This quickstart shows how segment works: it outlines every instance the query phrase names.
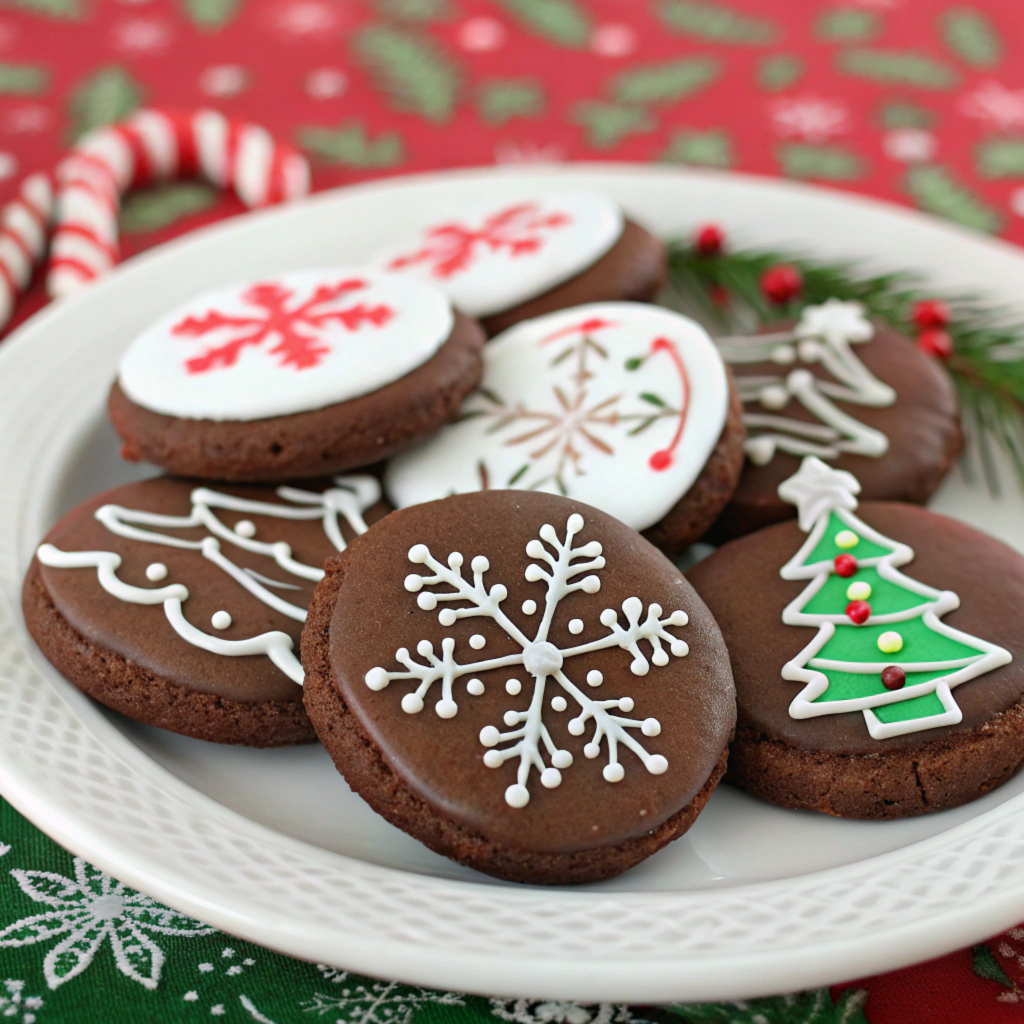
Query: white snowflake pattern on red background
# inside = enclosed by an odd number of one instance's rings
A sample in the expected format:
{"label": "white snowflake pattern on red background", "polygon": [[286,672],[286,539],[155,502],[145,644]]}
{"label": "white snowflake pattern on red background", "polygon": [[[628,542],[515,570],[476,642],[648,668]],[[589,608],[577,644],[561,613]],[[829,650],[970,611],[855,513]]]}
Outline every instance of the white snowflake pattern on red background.
{"label": "white snowflake pattern on red background", "polygon": [[544,246],[546,232],[568,225],[572,219],[565,213],[542,213],[536,203],[526,202],[510,206],[486,217],[477,229],[454,221],[428,229],[423,246],[410,254],[393,258],[388,269],[399,270],[424,262],[430,265],[432,276],[444,280],[465,269],[473,263],[479,250],[498,252],[503,250],[513,257],[536,253]]}
{"label": "white snowflake pattern on red background", "polygon": [[335,284],[318,286],[309,298],[289,309],[289,301],[295,297],[295,292],[278,283],[258,283],[247,289],[241,296],[244,303],[257,309],[252,316],[234,315],[212,310],[200,317],[188,316],[173,327],[172,334],[193,338],[202,337],[222,331],[231,331],[234,336],[188,359],[185,364],[190,375],[233,366],[243,349],[276,339],[276,344],[266,349],[267,355],[279,357],[280,365],[300,370],[315,367],[330,350],[321,332],[327,324],[339,324],[351,332],[365,324],[381,327],[395,315],[388,305],[358,303],[341,308],[330,308],[333,304],[367,287],[366,282],[356,279],[346,279]]}

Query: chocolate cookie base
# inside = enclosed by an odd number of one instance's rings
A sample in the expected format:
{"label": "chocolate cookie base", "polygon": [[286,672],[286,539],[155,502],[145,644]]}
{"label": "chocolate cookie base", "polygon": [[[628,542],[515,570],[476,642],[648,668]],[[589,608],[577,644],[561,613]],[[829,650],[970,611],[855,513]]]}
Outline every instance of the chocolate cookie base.
{"label": "chocolate cookie base", "polygon": [[42,580],[38,563],[32,562],[23,587],[23,608],[28,630],[46,658],[78,688],[107,707],[135,721],[207,741],[256,747],[271,747],[313,742],[317,737],[300,700],[241,702],[194,691],[166,680],[110,650],[95,645],[75,630],[57,610]]}
{"label": "chocolate cookie base", "polygon": [[597,261],[581,273],[534,298],[503,311],[481,318],[481,323],[490,338],[519,322],[562,309],[594,302],[617,301],[650,302],[665,283],[667,274],[667,260],[665,246],[646,230],[627,218],[619,240]]}
{"label": "chocolate cookie base", "polygon": [[343,581],[345,556],[328,560],[325,577],[315,591],[302,637],[302,658],[306,675],[303,698],[319,738],[351,788],[365,800],[375,812],[434,851],[468,867],[505,880],[537,884],[575,884],[599,881],[619,875],[685,833],[697,818],[725,771],[729,749],[724,749],[710,776],[693,800],[648,834],[617,845],[568,853],[540,853],[506,849],[448,819],[442,818],[404,784],[357,721],[335,684],[330,662],[330,627],[338,593]]}
{"label": "chocolate cookie base", "polygon": [[744,442],[747,434],[742,421],[743,407],[730,372],[729,377],[730,396],[727,419],[717,443],[699,476],[689,490],[662,520],[642,532],[644,537],[667,554],[674,557],[705,535],[728,505],[739,483],[745,459]]}
{"label": "chocolate cookie base", "polygon": [[456,417],[463,399],[478,385],[482,371],[481,351],[485,338],[477,321],[456,313],[453,333],[430,360],[397,381],[368,394],[316,410],[252,421],[222,421],[180,418],[157,413],[134,403],[115,382],[108,398],[108,413],[124,444],[122,454],[127,460],[151,462],[176,475],[225,481],[261,482],[321,476],[362,467],[392,456]]}
{"label": "chocolate cookie base", "polygon": [[888,749],[872,755],[854,755],[802,749],[744,726],[739,728],[730,753],[727,779],[751,794],[784,807],[816,811],[844,818],[885,820],[909,817],[959,806],[989,792],[1012,778],[1024,764],[1024,700],[971,732],[952,734],[914,749]]}

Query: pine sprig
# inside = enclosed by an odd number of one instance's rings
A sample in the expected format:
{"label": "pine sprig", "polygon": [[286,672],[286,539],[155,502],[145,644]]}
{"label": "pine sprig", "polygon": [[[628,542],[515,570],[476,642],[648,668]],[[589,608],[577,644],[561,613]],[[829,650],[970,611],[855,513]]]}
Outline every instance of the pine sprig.
{"label": "pine sprig", "polygon": [[[689,241],[677,241],[669,245],[669,291],[666,301],[697,317],[714,332],[728,330],[752,331],[797,316],[802,306],[818,304],[829,298],[860,301],[872,315],[909,335],[913,334],[912,315],[916,302],[941,296],[953,313],[947,330],[953,340],[953,353],[946,365],[956,384],[967,443],[961,465],[968,478],[982,476],[993,493],[1000,492],[997,450],[1008,456],[1024,488],[1024,324],[1005,311],[968,294],[936,296],[914,272],[870,273],[854,262],[828,263],[787,252],[750,249],[702,256]],[[766,270],[782,263],[797,267],[804,280],[799,299],[781,307],[766,300],[760,282]],[[726,303],[715,296],[729,296]]]}

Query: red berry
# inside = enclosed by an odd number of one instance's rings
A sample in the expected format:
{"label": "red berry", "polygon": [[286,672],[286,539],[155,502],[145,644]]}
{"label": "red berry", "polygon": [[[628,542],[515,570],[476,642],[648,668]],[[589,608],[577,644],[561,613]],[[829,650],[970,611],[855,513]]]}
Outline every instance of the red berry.
{"label": "red berry", "polygon": [[851,619],[854,624],[859,625],[865,623],[871,614],[871,607],[866,601],[852,601],[847,606],[845,611],[847,616]]}
{"label": "red berry", "polygon": [[948,332],[940,328],[928,328],[921,331],[918,337],[918,347],[927,354],[944,361],[949,359],[953,353],[953,340]]}
{"label": "red berry", "polygon": [[713,302],[720,306],[728,306],[730,299],[729,291],[723,286],[719,284],[711,284],[708,288],[708,293]]}
{"label": "red berry", "polygon": [[657,450],[649,457],[649,465],[652,470],[660,472],[668,469],[672,462],[672,456],[670,451],[666,450]]}
{"label": "red berry", "polygon": [[698,253],[705,256],[711,256],[719,254],[722,250],[725,238],[725,232],[716,224],[707,224],[702,226],[697,230],[695,238],[695,246]]}
{"label": "red berry", "polygon": [[835,573],[844,578],[853,576],[858,571],[858,563],[854,556],[847,554],[841,554],[835,557],[834,562]]}
{"label": "red berry", "polygon": [[796,267],[786,264],[780,264],[769,268],[761,277],[761,288],[763,293],[768,300],[776,304],[783,305],[795,299],[801,292],[803,285],[803,279],[800,272]]}
{"label": "red berry", "polygon": [[939,328],[947,326],[951,319],[951,312],[947,304],[940,300],[921,300],[915,304],[912,316],[913,323],[920,328]]}
{"label": "red berry", "polygon": [[900,689],[905,685],[906,679],[906,675],[904,670],[898,666],[889,666],[882,670],[881,676],[881,680],[884,687],[889,690],[895,690]]}

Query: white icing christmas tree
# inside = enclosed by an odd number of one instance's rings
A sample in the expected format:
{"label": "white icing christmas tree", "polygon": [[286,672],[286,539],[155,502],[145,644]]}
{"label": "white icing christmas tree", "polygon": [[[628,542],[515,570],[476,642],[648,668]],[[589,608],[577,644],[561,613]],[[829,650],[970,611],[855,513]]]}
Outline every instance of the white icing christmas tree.
{"label": "white icing christmas tree", "polygon": [[881,535],[854,514],[861,485],[850,473],[836,470],[809,456],[795,475],[779,486],[779,496],[798,507],[800,528],[810,534],[801,549],[780,571],[783,578],[810,582],[783,612],[783,622],[793,626],[818,626],[818,632],[797,657],[783,666],[782,678],[806,684],[791,704],[790,715],[796,719],[861,710],[872,738],[879,739],[961,722],[962,714],[950,690],[1011,661],[1011,654],[1002,648],[948,626],[940,618],[960,606],[960,598],[950,591],[939,591],[903,575],[898,568],[915,558],[911,547]]}
{"label": "white icing christmas tree", "polygon": [[[872,340],[876,331],[860,302],[829,299],[821,305],[806,307],[793,331],[723,338],[718,341],[725,361],[733,366],[769,362],[780,366],[780,374],[737,375],[736,382],[745,407],[756,403],[767,412],[746,412],[743,419],[749,433],[744,449],[754,465],[768,464],[778,450],[797,456],[811,455],[830,460],[845,452],[881,458],[888,450],[888,437],[838,408],[835,401],[868,407],[890,407],[897,399],[893,389],[876,378],[859,359],[851,346]],[[794,399],[817,419],[815,423],[776,414]],[[835,379],[817,377],[805,366],[819,364]],[[797,363],[805,364],[782,374],[782,369]]]}
{"label": "white icing christmas tree", "polygon": [[[506,802],[517,809],[528,804],[531,768],[539,771],[541,784],[551,789],[562,783],[561,771],[573,765],[572,753],[556,747],[544,722],[545,698],[551,682],[558,687],[548,706],[556,714],[567,710],[567,695],[580,709],[567,725],[570,735],[582,736],[592,720],[594,731],[582,751],[587,758],[597,758],[605,742],[607,761],[602,773],[607,782],[619,782],[626,772],[618,757],[620,745],[633,752],[651,774],[662,774],[669,764],[661,754],[650,755],[636,736],[657,737],[661,727],[656,718],[630,719],[612,712],[632,712],[634,704],[632,697],[594,700],[569,677],[569,662],[577,655],[618,647],[632,654],[631,673],[645,676],[651,667],[668,665],[670,655],[683,658],[688,652],[687,644],[667,631],[666,626],[685,626],[689,617],[679,609],[662,619],[662,606],[652,602],[645,613],[642,601],[633,595],[622,602],[623,626],[615,609],[603,609],[598,620],[609,631],[600,639],[561,649],[547,638],[559,601],[575,591],[596,595],[602,583],[595,573],[605,565],[601,544],[594,540],[575,548],[572,541],[584,528],[584,518],[576,512],[568,517],[564,542],[553,527],[546,523],[525,550],[533,561],[524,572],[526,581],[546,583],[546,598],[542,609],[532,599],[523,603],[523,616],[542,615],[532,637],[510,619],[501,606],[509,592],[500,582],[488,588],[483,581],[491,563],[481,554],[471,559],[472,584],[462,576],[463,554],[453,551],[444,565],[422,544],[413,545],[408,556],[411,563],[425,566],[433,575],[410,574],[405,581],[406,590],[418,594],[417,606],[431,612],[440,604],[459,603],[461,607],[442,607],[437,616],[442,626],[450,627],[460,618],[483,617],[493,620],[521,649],[514,654],[459,663],[456,659],[456,639],[444,637],[439,656],[430,641],[422,640],[416,646],[419,661],[403,646],[394,655],[405,670],[370,669],[364,680],[371,689],[381,691],[394,681],[414,681],[417,685],[403,696],[402,707],[409,714],[421,713],[428,691],[438,682],[442,691],[434,709],[443,720],[456,716],[455,683],[467,676],[466,692],[474,697],[484,693],[484,683],[474,676],[495,669],[520,669],[534,679],[527,711],[507,710],[504,715],[505,733],[490,725],[481,730],[480,742],[489,749],[483,762],[494,769],[508,760],[519,759],[517,781],[506,789]],[[504,687],[512,697],[525,687],[519,679],[509,678]],[[585,681],[593,689],[604,683],[601,672],[590,670]],[[475,652],[486,646],[486,637],[474,633],[468,644]],[[569,633],[578,634],[586,627],[580,618],[569,622]],[[650,661],[639,645],[641,640],[651,644]]]}

